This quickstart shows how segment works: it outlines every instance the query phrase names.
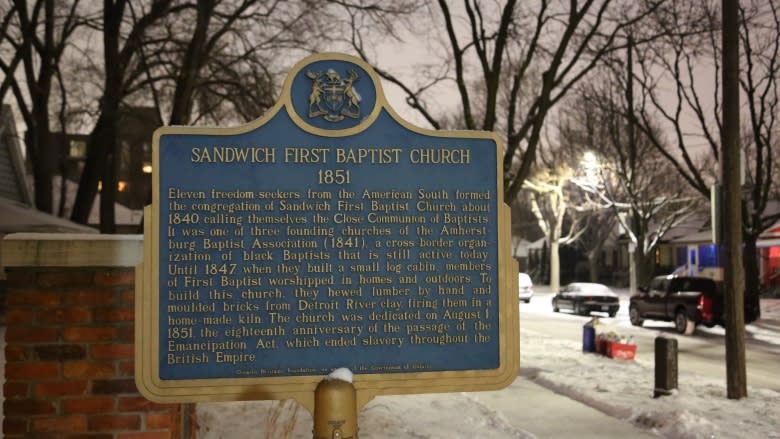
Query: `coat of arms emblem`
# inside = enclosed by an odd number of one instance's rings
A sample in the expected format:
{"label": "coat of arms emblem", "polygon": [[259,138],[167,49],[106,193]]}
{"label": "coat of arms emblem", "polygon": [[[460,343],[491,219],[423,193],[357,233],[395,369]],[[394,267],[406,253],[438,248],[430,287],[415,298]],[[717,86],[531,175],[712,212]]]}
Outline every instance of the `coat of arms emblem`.
{"label": "coat of arms emblem", "polygon": [[360,115],[360,95],[354,90],[353,85],[359,78],[357,73],[351,68],[348,72],[348,77],[344,79],[339,73],[329,68],[326,72],[316,71],[307,71],[306,76],[312,80],[311,92],[309,96],[309,102],[308,117],[313,118],[322,116],[326,120],[330,122],[337,122],[342,120],[346,117],[357,119]]}

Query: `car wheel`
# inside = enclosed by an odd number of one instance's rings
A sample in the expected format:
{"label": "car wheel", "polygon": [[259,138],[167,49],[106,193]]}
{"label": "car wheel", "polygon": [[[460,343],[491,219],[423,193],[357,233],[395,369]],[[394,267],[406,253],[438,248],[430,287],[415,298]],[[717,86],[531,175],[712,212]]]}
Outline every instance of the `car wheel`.
{"label": "car wheel", "polygon": [[574,308],[574,314],[580,315],[584,315],[585,314],[582,306],[580,303],[575,303]]}
{"label": "car wheel", "polygon": [[675,328],[678,333],[686,335],[692,335],[695,329],[695,323],[688,318],[685,310],[681,310],[676,311],[674,323],[675,323]]}
{"label": "car wheel", "polygon": [[629,315],[630,321],[633,326],[642,326],[643,322],[643,320],[638,310],[635,306],[631,306],[629,310]]}
{"label": "car wheel", "polygon": [[559,312],[560,309],[559,308],[558,304],[556,300],[553,300],[552,302],[553,312]]}
{"label": "car wheel", "polygon": [[528,299],[523,299],[523,302],[527,304],[530,303],[530,298]]}
{"label": "car wheel", "polygon": [[618,311],[611,311],[608,313],[609,317],[614,318],[616,316],[617,312]]}

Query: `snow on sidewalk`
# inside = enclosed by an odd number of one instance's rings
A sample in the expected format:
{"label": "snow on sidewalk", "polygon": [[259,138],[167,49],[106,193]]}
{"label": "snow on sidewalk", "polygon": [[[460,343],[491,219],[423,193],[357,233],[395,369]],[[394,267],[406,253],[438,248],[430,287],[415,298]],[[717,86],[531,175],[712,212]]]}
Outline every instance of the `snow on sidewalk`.
{"label": "snow on sidewalk", "polygon": [[[753,438],[780,439],[780,394],[771,390],[750,388],[748,399],[728,401],[724,384],[707,377],[684,373],[679,376],[679,391],[672,395],[656,399],[652,398],[654,365],[636,361],[613,360],[596,354],[583,353],[579,344],[569,341],[554,339],[543,334],[521,331],[521,368],[535,371],[531,378],[535,383],[662,437],[679,439],[718,438]],[[501,412],[480,404],[478,392],[423,395],[388,396],[374,399],[359,413],[359,425],[362,438],[468,438],[475,437],[498,438],[533,438],[532,434],[510,424]],[[231,402],[198,404],[199,439],[213,439],[235,437],[262,438],[310,438],[312,429],[311,415],[293,402]],[[549,422],[567,422],[562,413],[550,412]],[[572,435],[578,430],[599,427],[578,424],[572,427]],[[517,395],[519,401],[525,395]]]}
{"label": "snow on sidewalk", "polygon": [[580,344],[569,341],[551,339],[543,334],[526,334],[521,335],[521,366],[538,368],[539,372],[533,378],[536,383],[588,405],[614,417],[645,427],[662,437],[679,439],[710,438],[780,438],[780,393],[765,389],[748,388],[748,399],[727,400],[725,383],[700,375],[685,373],[679,374],[679,390],[672,395],[656,399],[652,398],[654,379],[654,365],[636,361],[613,360],[596,354],[582,353]]}

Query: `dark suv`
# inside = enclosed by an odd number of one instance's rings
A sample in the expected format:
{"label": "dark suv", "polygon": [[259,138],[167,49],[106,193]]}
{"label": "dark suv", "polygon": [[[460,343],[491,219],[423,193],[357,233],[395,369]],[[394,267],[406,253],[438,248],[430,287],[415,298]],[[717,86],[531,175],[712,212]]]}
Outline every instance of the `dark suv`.
{"label": "dark suv", "polygon": [[723,325],[723,293],[722,282],[708,278],[698,277],[691,277],[659,276],[652,279],[648,286],[640,288],[640,292],[630,297],[629,314],[630,320],[633,325],[640,326],[645,319],[673,321],[677,332],[684,334],[692,334],[697,324],[703,324],[709,327],[719,324]]}

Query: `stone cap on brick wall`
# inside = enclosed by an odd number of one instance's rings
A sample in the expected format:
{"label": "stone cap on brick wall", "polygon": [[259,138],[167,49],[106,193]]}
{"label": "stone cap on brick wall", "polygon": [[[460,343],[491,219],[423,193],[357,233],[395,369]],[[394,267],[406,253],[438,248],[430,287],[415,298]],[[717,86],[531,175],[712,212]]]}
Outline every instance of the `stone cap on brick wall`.
{"label": "stone cap on brick wall", "polygon": [[143,235],[68,234],[60,233],[18,233],[6,235],[0,242],[0,267],[133,267],[143,261]]}

